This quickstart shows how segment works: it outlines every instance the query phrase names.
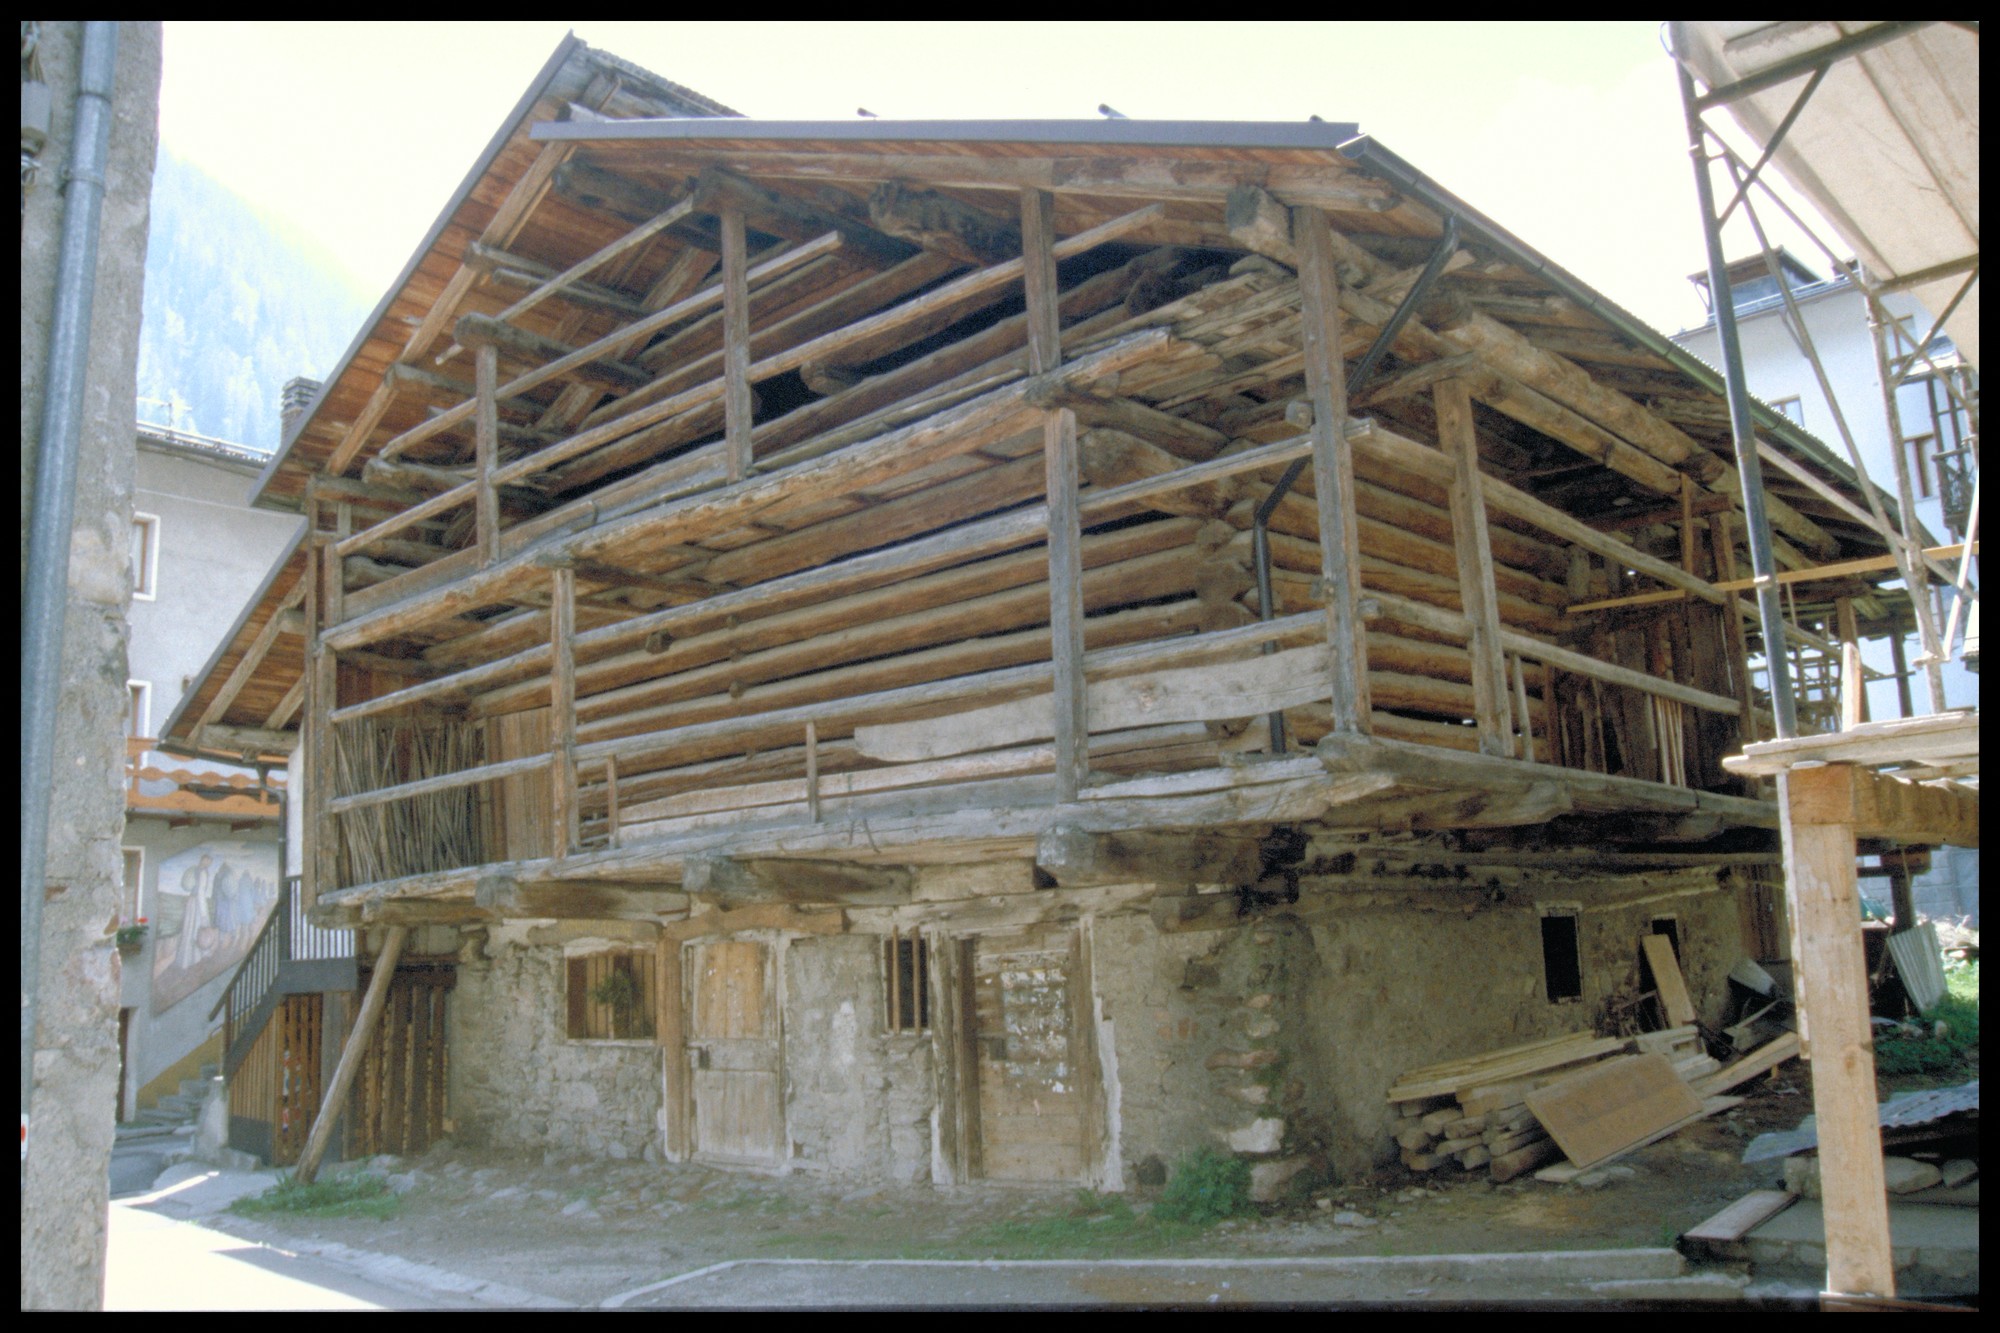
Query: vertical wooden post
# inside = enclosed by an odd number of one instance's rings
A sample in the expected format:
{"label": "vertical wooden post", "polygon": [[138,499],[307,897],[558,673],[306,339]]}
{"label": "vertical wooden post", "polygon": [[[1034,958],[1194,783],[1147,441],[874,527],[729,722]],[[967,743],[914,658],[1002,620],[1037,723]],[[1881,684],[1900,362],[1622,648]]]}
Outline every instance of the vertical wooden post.
{"label": "vertical wooden post", "polygon": [[[1737,693],[1740,701],[1739,722],[1742,744],[1750,744],[1758,739],[1754,706],[1754,692],[1747,654],[1747,638],[1740,613],[1732,603],[1722,609],[1736,669]],[[1710,517],[1710,534],[1716,568],[1715,573],[1718,580],[1734,580],[1737,576],[1729,513],[1717,513]]]}
{"label": "vertical wooden post", "polygon": [[689,1110],[691,1081],[685,1034],[685,995],[683,975],[683,940],[668,932],[658,942],[657,996],[658,1016],[656,1027],[662,1049],[665,1153],[670,1161],[684,1161],[692,1153]]}
{"label": "vertical wooden post", "polygon": [[818,751],[816,724],[808,719],[805,732],[806,756],[807,796],[810,821],[816,823],[820,821],[820,797]]}
{"label": "vertical wooden post", "polygon": [[[1066,407],[1048,411],[1044,425],[1046,494],[1049,511],[1048,538],[1051,644],[1054,685],[1054,742],[1057,800],[1074,800],[1087,777],[1088,723],[1083,665],[1083,609],[1081,587],[1080,461],[1075,413]],[[1024,189],[1021,199],[1023,254],[1030,374],[1039,375],[1055,370],[1061,361],[1059,293],[1052,245],[1055,239],[1052,194]]]}
{"label": "vertical wooden post", "polygon": [[1693,513],[1694,481],[1684,474],[1681,478],[1680,496],[1681,518],[1680,522],[1681,556],[1683,570],[1691,575],[1696,573],[1695,561],[1696,551],[1695,519]]}
{"label": "vertical wooden post", "polygon": [[1868,720],[1868,710],[1865,667],[1862,659],[1857,619],[1851,598],[1836,598],[1835,606],[1838,635],[1841,647],[1841,731],[1851,730]]}
{"label": "vertical wooden post", "polygon": [[574,613],[574,571],[568,567],[554,570],[551,609],[552,662],[550,731],[552,754],[551,777],[551,822],[550,841],[553,854],[559,861],[575,848],[577,837],[575,746]]}
{"label": "vertical wooden post", "polygon": [[[1519,654],[1512,657],[1512,672],[1519,713],[1519,733],[1521,745],[1521,758],[1529,762],[1534,762],[1533,720],[1526,685],[1523,661]],[[1553,694],[1545,687],[1545,699]],[[1544,667],[1546,682],[1550,668]]]}
{"label": "vertical wooden post", "polygon": [[320,895],[318,851],[320,844],[320,812],[328,795],[318,789],[319,754],[329,741],[320,726],[321,711],[317,699],[320,629],[318,621],[321,547],[316,537],[318,504],[310,499],[306,506],[307,528],[304,569],[302,573],[305,650],[302,675],[300,742],[296,754],[297,771],[292,784],[300,801],[300,892],[305,904],[315,903]]}
{"label": "vertical wooden post", "polygon": [[1907,718],[1913,716],[1913,701],[1904,636],[1899,628],[1890,635],[1892,662],[1895,673],[1900,717]]}
{"label": "vertical wooden post", "polygon": [[1854,782],[1870,777],[1845,764],[1793,769],[1779,778],[1780,806],[1801,1005],[1800,1028],[1811,1063],[1824,1195],[1823,1208],[1828,1265],[1827,1290],[1843,1294],[1894,1295],[1894,1280],[1876,1092],[1867,977],[1859,929],[1860,909],[1855,863]]}
{"label": "vertical wooden post", "polygon": [[1332,721],[1336,731],[1367,733],[1371,728],[1365,626],[1360,616],[1359,552],[1352,451],[1346,437],[1348,415],[1339,308],[1340,285],[1327,218],[1317,207],[1293,208],[1293,235],[1299,270],[1305,379],[1312,410],[1313,470],[1329,648],[1332,661]]}
{"label": "vertical wooden post", "polygon": [[369,986],[331,1082],[322,1101],[292,1178],[300,1184],[312,1183],[343,1104],[369,1046],[409,929],[399,924],[388,929],[381,955],[376,959]]}
{"label": "vertical wooden post", "polygon": [[[330,627],[340,624],[344,619],[344,562],[337,552],[330,549],[328,553],[325,595],[325,624]],[[336,504],[335,542],[344,539],[352,533],[352,505],[345,500]]]}
{"label": "vertical wooden post", "polygon": [[615,849],[621,845],[617,756],[613,754],[606,757],[607,815],[609,845]]}
{"label": "vertical wooden post", "polygon": [[[1463,610],[1472,630],[1468,641],[1480,753],[1512,757],[1515,749],[1510,726],[1506,662],[1503,655],[1494,566],[1484,503],[1470,394],[1463,380],[1442,380],[1433,390],[1439,444],[1452,461],[1455,471],[1449,492],[1452,526]],[[1525,718],[1525,694],[1521,707]]]}
{"label": "vertical wooden post", "polygon": [[724,305],[723,334],[725,389],[725,430],[728,479],[733,482],[745,478],[752,462],[752,398],[749,380],[750,346],[745,219],[741,208],[730,206],[721,211]]}
{"label": "vertical wooden post", "polygon": [[475,437],[477,490],[475,500],[476,540],[481,566],[489,566],[498,559],[499,517],[497,491],[491,478],[497,463],[498,441],[497,396],[497,349],[491,342],[479,344],[475,352],[476,403],[475,412]]}

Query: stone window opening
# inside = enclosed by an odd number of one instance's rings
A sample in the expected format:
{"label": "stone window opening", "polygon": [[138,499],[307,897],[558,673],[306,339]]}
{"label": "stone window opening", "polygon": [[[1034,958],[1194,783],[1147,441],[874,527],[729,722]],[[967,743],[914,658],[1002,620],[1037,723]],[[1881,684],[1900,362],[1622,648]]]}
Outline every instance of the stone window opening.
{"label": "stone window opening", "polygon": [[1553,909],[1540,917],[1546,994],[1551,1004],[1581,1000],[1582,994],[1579,925],[1579,915],[1576,909]]}
{"label": "stone window opening", "polygon": [[898,929],[884,940],[884,971],[886,1028],[892,1034],[928,1032],[930,1025],[928,986],[928,942],[917,932],[905,935]]}
{"label": "stone window opening", "polygon": [[152,601],[157,599],[157,584],[160,520],[157,515],[134,512],[132,526],[132,553],[133,599],[137,601]]}
{"label": "stone window opening", "polygon": [[567,957],[567,1037],[571,1040],[644,1040],[655,1036],[656,990],[651,952],[643,950],[622,950]]}

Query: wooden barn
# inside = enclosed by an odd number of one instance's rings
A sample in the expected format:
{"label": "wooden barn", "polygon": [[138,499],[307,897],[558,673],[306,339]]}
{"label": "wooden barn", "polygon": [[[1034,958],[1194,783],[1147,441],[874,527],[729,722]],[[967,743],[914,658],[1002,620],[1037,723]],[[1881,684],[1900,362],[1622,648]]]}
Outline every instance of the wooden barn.
{"label": "wooden barn", "polygon": [[1837,721],[1842,644],[1901,624],[1891,567],[1841,464],[1779,414],[1762,411],[1769,511],[1792,641],[1763,645],[1750,600],[1741,491],[1718,377],[1348,124],[771,122],[746,119],[571,40],[555,53],[263,475],[259,499],[310,519],[168,730],[175,744],[216,753],[289,749],[302,897],[321,926],[360,928],[364,968],[423,971],[433,1064],[380,1059],[358,1095],[469,1142],[933,1180],[1059,1178],[1118,1189],[1198,1144],[1351,1174],[1394,1154],[1382,1093],[1407,1067],[1632,1017],[1644,984],[1640,939],[1671,934],[1697,1006],[1717,1017],[1732,964],[1787,956],[1772,794],[1720,764],[1770,727],[1759,676],[1770,650],[1820,665],[1820,716]]}

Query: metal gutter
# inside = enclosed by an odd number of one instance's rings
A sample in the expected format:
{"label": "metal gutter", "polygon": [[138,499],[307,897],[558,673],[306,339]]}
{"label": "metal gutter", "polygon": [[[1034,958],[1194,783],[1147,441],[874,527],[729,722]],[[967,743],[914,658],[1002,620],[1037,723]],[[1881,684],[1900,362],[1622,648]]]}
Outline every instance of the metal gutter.
{"label": "metal gutter", "polygon": [[1337,150],[1359,134],[1358,124],[1347,122],[1236,122],[1115,119],[1087,120],[1005,120],[983,121],[858,119],[851,121],[715,120],[634,119],[584,122],[544,122],[533,127],[532,138],[538,142],[690,142],[739,140],[872,143],[914,141],[961,144],[1004,143],[1143,147]]}

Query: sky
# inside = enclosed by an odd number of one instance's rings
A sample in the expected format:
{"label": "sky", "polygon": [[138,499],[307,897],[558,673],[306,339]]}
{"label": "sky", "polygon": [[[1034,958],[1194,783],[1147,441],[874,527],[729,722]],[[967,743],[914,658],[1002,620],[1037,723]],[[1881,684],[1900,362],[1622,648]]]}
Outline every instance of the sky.
{"label": "sky", "polygon": [[[899,24],[579,23],[580,38],[754,117],[851,120],[861,106],[884,118],[1097,118],[1100,103],[1133,118],[1352,122],[1542,253],[1666,333],[1702,322],[1705,313],[1686,276],[1705,264],[1674,73],[1656,20],[1591,24]],[[564,24],[166,24],[161,143],[335,254],[372,304],[394,279],[450,195],[566,31]],[[1732,257],[1753,243],[1732,237]]]}

